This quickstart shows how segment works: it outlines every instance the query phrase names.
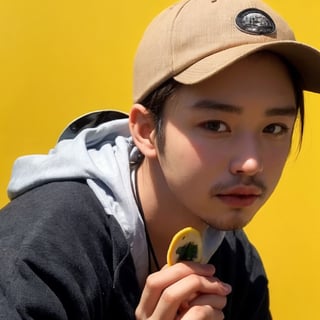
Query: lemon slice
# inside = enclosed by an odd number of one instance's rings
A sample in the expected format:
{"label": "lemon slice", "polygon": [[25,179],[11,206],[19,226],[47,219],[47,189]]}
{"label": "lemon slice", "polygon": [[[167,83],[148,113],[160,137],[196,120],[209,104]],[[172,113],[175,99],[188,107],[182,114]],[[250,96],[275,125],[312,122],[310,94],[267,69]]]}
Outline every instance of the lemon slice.
{"label": "lemon slice", "polygon": [[190,261],[201,262],[202,256],[202,239],[201,235],[199,231],[191,227],[188,227],[183,229],[176,233],[172,239],[167,252],[167,264],[172,265],[177,262],[184,261]]}

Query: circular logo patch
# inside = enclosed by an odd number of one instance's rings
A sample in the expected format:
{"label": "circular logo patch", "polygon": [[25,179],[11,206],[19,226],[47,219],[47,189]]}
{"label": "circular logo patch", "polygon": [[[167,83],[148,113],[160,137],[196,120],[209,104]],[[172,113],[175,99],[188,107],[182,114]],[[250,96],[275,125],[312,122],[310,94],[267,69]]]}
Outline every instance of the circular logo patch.
{"label": "circular logo patch", "polygon": [[258,35],[266,35],[274,33],[276,29],[275,24],[271,17],[263,11],[255,8],[252,8],[241,11],[237,16],[236,19],[236,24],[239,30],[249,34]]}

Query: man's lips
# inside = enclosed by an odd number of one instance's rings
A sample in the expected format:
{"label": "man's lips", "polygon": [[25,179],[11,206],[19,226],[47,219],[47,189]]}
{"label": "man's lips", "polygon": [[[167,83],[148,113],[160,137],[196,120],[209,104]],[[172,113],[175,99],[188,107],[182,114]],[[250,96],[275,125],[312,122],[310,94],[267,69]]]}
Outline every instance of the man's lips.
{"label": "man's lips", "polygon": [[217,194],[216,197],[229,207],[242,208],[250,206],[259,198],[260,198],[262,194],[262,190],[259,188],[255,186],[235,186]]}

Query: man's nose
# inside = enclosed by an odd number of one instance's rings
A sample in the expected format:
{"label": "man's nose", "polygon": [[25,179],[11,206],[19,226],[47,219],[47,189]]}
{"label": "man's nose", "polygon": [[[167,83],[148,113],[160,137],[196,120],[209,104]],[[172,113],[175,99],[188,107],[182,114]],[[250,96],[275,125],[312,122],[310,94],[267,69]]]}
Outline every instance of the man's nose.
{"label": "man's nose", "polygon": [[263,162],[261,156],[260,148],[258,142],[253,139],[245,139],[243,143],[237,145],[234,156],[231,161],[230,166],[230,172],[235,175],[244,175],[253,176],[263,171]]}

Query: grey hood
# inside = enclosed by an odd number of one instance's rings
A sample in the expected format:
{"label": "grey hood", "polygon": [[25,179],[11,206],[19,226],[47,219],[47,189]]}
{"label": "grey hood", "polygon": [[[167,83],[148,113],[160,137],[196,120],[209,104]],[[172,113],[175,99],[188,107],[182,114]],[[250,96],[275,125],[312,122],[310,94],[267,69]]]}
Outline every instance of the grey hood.
{"label": "grey hood", "polygon": [[140,283],[144,281],[148,271],[148,254],[143,221],[138,210],[131,186],[130,162],[134,162],[139,153],[130,136],[127,118],[104,123],[95,128],[84,129],[73,139],[66,139],[61,141],[46,155],[31,155],[18,158],[14,164],[11,180],[8,187],[8,196],[13,199],[28,190],[51,181],[85,179],[103,206],[107,215],[113,215],[119,223],[124,233],[130,247],[137,271]]}

